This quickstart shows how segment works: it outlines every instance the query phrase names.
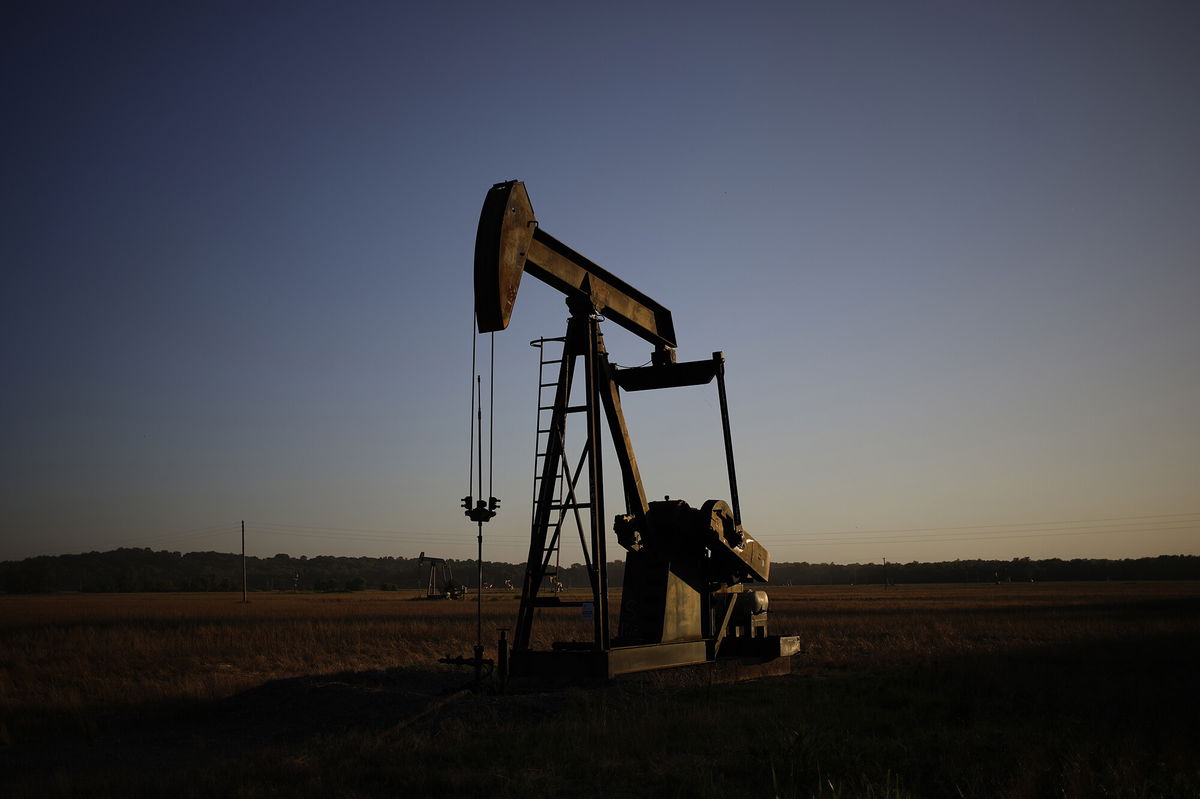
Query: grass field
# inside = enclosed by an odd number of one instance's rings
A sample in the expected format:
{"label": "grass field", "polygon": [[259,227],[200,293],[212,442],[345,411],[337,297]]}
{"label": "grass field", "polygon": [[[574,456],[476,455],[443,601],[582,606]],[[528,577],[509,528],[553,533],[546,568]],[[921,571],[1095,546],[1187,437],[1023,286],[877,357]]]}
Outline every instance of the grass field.
{"label": "grass field", "polygon": [[[602,689],[530,694],[469,696],[421,715],[468,680],[468,673],[436,663],[442,655],[469,655],[476,631],[475,603],[415,601],[401,591],[342,594],[252,594],[248,605],[232,594],[55,595],[0,597],[0,796],[434,796],[485,793],[489,796],[1200,796],[1200,731],[1197,674],[1200,657],[1200,583],[1075,583],[771,588],[771,632],[799,635],[804,643],[791,676],[734,685],[623,684]],[[493,656],[496,627],[512,624],[517,600],[495,593],[483,601],[484,640]],[[544,642],[569,636],[581,623],[570,614],[540,627]]]}

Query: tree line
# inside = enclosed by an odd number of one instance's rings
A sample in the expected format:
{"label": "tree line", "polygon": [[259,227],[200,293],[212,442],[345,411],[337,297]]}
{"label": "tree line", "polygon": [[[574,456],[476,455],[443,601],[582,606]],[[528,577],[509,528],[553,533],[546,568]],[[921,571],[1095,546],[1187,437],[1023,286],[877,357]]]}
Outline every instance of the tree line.
{"label": "tree line", "polygon": [[771,565],[771,583],[800,585],[954,583],[1053,581],[1106,581],[1187,580],[1200,579],[1200,556],[1178,555],[1163,555],[1133,559],[1031,559],[1027,557],[1008,560],[965,560],[876,564],[780,563]]}
{"label": "tree line", "polygon": [[[1133,559],[966,560],[877,564],[850,564],[781,562],[772,565],[771,583],[777,585],[893,584],[919,583],[1132,580],[1200,580],[1200,556],[1165,555]],[[145,548],[124,548],[111,551],[40,557],[0,562],[0,592],[29,593],[66,591],[97,592],[234,591],[242,588],[242,557],[235,553],[158,551]],[[351,591],[367,589],[387,590],[425,588],[430,578],[430,564],[414,558],[380,557],[294,556],[279,554],[268,558],[246,557],[246,587],[252,591]],[[484,583],[496,589],[521,585],[525,565],[483,561]],[[586,570],[580,563],[558,569],[556,577],[568,589],[588,586]],[[450,560],[454,581],[472,588],[477,581],[475,560]],[[625,564],[618,561],[608,564],[609,582],[620,587]]]}
{"label": "tree line", "polygon": [[[62,591],[99,592],[232,591],[242,589],[243,563],[241,554],[209,551],[200,552],[156,551],[146,548],[122,548],[111,551],[40,557],[0,562],[0,591],[8,593],[32,593]],[[397,590],[426,587],[430,577],[430,561],[420,563],[418,558],[386,557],[295,556],[279,554],[267,558],[248,556],[245,561],[246,585],[250,591],[351,591],[367,589]],[[484,561],[485,581],[501,587],[507,579],[518,585],[524,566]],[[455,582],[474,585],[477,579],[475,561],[449,561]]]}

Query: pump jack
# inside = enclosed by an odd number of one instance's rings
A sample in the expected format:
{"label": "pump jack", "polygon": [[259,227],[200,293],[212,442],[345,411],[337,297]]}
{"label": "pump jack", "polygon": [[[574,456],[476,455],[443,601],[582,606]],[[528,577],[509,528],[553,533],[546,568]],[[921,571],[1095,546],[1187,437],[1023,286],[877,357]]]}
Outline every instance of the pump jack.
{"label": "pump jack", "polygon": [[462,599],[465,593],[465,588],[454,580],[450,564],[446,559],[429,556],[421,551],[417,566],[419,575],[425,563],[429,562],[426,599]]}
{"label": "pump jack", "polygon": [[[511,181],[494,185],[486,194],[477,232],[474,270],[476,323],[481,334],[507,328],[523,272],[528,273],[564,293],[570,313],[556,382],[542,384],[555,389],[551,413],[537,475],[531,537],[509,664],[511,676],[543,681],[602,679],[659,668],[717,663],[718,658],[740,658],[739,674],[785,673],[798,646],[797,638],[766,635],[767,597],[763,591],[746,591],[745,584],[769,579],[769,552],[742,527],[726,399],[723,353],[715,352],[710,360],[678,362],[671,311],[549,235],[537,223],[523,182]],[[706,384],[717,381],[731,501],[709,500],[696,509],[679,500],[648,501],[622,409],[620,393]],[[539,609],[585,605],[545,592],[566,514],[572,513],[578,525],[591,594],[592,640],[554,643],[551,650],[534,650],[531,637]],[[627,552],[617,634],[610,629],[601,437],[603,419],[612,440],[621,474],[626,510],[614,518],[616,540]],[[655,346],[649,366],[624,369],[610,363],[600,327],[602,316]],[[565,432],[569,415],[584,413],[585,443],[573,470],[567,460]],[[585,387],[583,405],[569,404],[581,360]]]}

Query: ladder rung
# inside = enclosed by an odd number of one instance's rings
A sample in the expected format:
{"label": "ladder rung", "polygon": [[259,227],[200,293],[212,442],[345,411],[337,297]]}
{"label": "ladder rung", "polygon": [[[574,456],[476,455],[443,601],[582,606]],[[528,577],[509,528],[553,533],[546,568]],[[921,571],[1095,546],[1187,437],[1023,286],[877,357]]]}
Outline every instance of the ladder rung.
{"label": "ladder rung", "polygon": [[551,505],[549,510],[564,510],[588,508],[592,507],[590,502],[588,503],[577,503],[573,504],[569,503],[557,505]]}
{"label": "ladder rung", "polygon": [[[539,404],[537,408],[539,424],[542,420],[542,412],[553,411],[550,421],[552,427],[536,429],[537,443],[535,451],[534,485],[539,486],[547,479],[551,480],[548,493],[559,494],[558,504],[550,504],[550,509],[561,512],[572,509],[590,507],[590,504],[563,504],[562,490],[563,474],[556,470],[552,478],[539,473],[544,467],[553,439],[548,438],[543,442],[540,436],[564,435],[562,428],[553,426],[558,413],[576,413],[588,410],[586,405],[572,406],[560,406],[556,403],[548,405]],[[545,388],[562,388],[561,374],[559,379],[547,381],[545,367],[557,364],[564,366],[576,356],[568,354],[566,346],[566,336],[556,338],[544,338],[530,342],[531,346],[539,347],[539,400],[543,400]],[[562,342],[564,346],[559,352],[560,358],[545,358],[547,352],[542,345],[549,342]],[[555,597],[534,604],[559,605]],[[557,547],[544,548],[544,553],[552,554],[558,551]],[[535,488],[535,494],[541,493],[541,488]],[[550,503],[554,503],[555,499],[549,498]],[[545,447],[545,451],[536,451]],[[535,496],[535,506],[538,500]],[[555,373],[552,369],[550,376]]]}

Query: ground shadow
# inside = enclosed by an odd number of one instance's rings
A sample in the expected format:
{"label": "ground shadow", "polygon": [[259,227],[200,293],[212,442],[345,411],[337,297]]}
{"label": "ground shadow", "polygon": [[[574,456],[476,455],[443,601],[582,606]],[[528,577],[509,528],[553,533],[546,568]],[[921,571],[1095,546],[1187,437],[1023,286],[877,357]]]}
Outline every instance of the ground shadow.
{"label": "ground shadow", "polygon": [[13,777],[27,785],[68,773],[74,778],[87,773],[155,776],[250,753],[259,748],[292,746],[318,736],[357,731],[383,731],[422,717],[426,712],[469,684],[469,677],[463,673],[410,668],[302,676],[272,681],[214,702],[181,703],[138,709],[126,709],[101,716],[89,730],[71,729],[71,725],[0,748],[0,788]]}

